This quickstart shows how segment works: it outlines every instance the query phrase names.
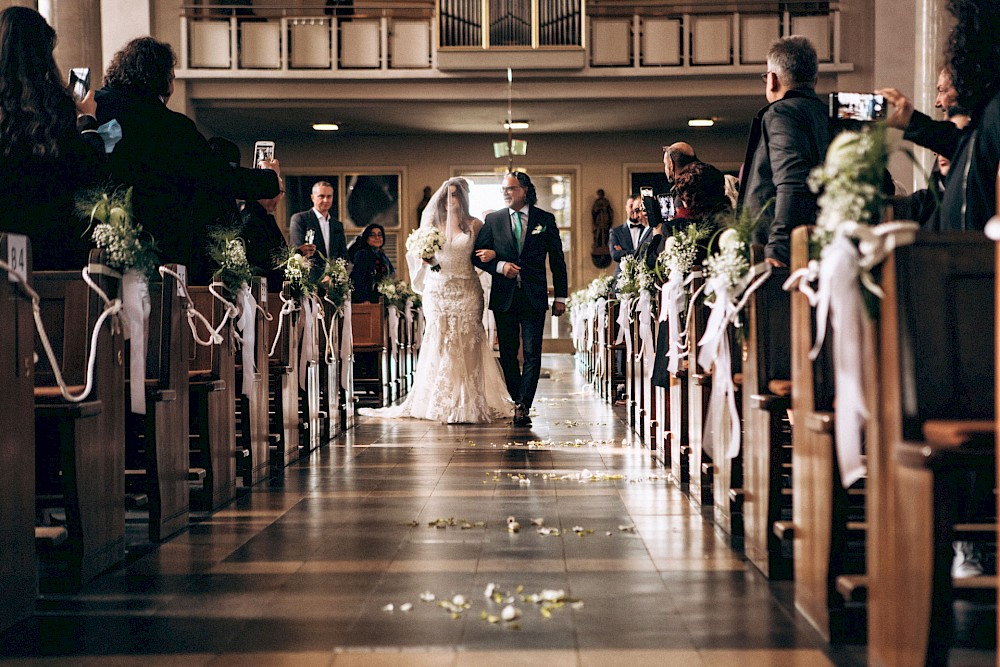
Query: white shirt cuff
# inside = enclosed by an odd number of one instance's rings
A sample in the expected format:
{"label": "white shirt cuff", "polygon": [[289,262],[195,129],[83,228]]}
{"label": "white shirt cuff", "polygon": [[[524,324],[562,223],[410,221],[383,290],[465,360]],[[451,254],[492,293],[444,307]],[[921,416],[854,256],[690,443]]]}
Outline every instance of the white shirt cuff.
{"label": "white shirt cuff", "polygon": [[555,297],[554,300],[555,303],[560,303],[564,304],[568,301],[566,297]]}
{"label": "white shirt cuff", "polygon": [[496,273],[501,275],[504,273],[504,269],[507,263],[506,261],[498,261],[497,264],[496,269]]}

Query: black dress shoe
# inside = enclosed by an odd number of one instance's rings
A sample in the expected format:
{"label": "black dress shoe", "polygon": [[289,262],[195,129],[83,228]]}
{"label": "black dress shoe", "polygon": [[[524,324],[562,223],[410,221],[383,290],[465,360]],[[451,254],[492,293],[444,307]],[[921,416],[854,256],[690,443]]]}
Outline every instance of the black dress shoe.
{"label": "black dress shoe", "polygon": [[531,421],[528,415],[528,411],[523,405],[516,405],[514,414],[513,423],[514,427],[531,427]]}

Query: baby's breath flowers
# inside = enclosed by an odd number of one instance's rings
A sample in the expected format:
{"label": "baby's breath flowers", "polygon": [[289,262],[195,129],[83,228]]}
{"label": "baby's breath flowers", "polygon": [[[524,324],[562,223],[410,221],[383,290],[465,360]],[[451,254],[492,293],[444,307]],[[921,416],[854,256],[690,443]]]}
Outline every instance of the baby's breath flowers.
{"label": "baby's breath flowers", "polygon": [[666,239],[657,260],[659,265],[663,270],[664,279],[674,272],[684,277],[692,271],[700,247],[710,234],[709,227],[693,223],[678,231]]}
{"label": "baby's breath flowers", "polygon": [[290,247],[281,251],[276,258],[275,267],[283,270],[285,279],[290,285],[291,295],[298,300],[315,293],[316,287],[309,277],[311,266],[309,260],[296,252],[295,248]]}
{"label": "baby's breath flowers", "polygon": [[89,219],[92,239],[97,247],[107,250],[107,262],[113,268],[123,272],[130,270],[135,270],[149,277],[154,277],[158,263],[152,238],[144,234],[142,228],[132,220],[132,188],[126,190],[116,189],[109,192],[99,189],[92,190],[84,193],[77,198],[77,211],[81,217]]}
{"label": "baby's breath flowers", "polygon": [[215,281],[221,282],[230,295],[235,295],[244,284],[249,285],[252,279],[252,272],[246,254],[246,250],[243,239],[239,238],[239,232],[237,228],[211,230],[209,234],[210,241],[209,254],[219,267],[214,276]]}
{"label": "baby's breath flowers", "polygon": [[351,298],[352,288],[346,261],[343,257],[328,261],[322,281],[326,286],[327,298],[339,309]]}
{"label": "baby's breath flowers", "polygon": [[706,294],[711,295],[717,294],[710,286],[715,284],[714,279],[721,278],[728,289],[728,297],[732,300],[736,300],[740,295],[738,289],[750,269],[747,246],[734,229],[727,229],[720,235],[718,244],[719,248],[718,252],[706,258],[704,264],[706,271]]}

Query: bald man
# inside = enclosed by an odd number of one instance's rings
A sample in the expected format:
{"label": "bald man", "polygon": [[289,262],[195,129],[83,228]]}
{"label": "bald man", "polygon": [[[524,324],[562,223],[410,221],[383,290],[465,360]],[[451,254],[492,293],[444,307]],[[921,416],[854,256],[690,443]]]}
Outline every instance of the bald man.
{"label": "bald man", "polygon": [[664,171],[669,183],[672,185],[675,179],[675,176],[678,171],[689,164],[698,161],[695,151],[690,144],[683,142],[677,142],[663,148],[663,155]]}

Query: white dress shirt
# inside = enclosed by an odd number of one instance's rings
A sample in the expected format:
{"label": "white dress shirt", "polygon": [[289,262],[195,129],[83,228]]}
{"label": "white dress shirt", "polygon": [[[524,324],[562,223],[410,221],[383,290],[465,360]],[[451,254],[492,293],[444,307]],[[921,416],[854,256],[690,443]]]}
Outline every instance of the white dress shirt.
{"label": "white dress shirt", "polygon": [[323,248],[324,256],[329,257],[330,224],[329,215],[324,216],[317,210],[314,207],[312,210],[318,219],[324,242],[325,247]]}

